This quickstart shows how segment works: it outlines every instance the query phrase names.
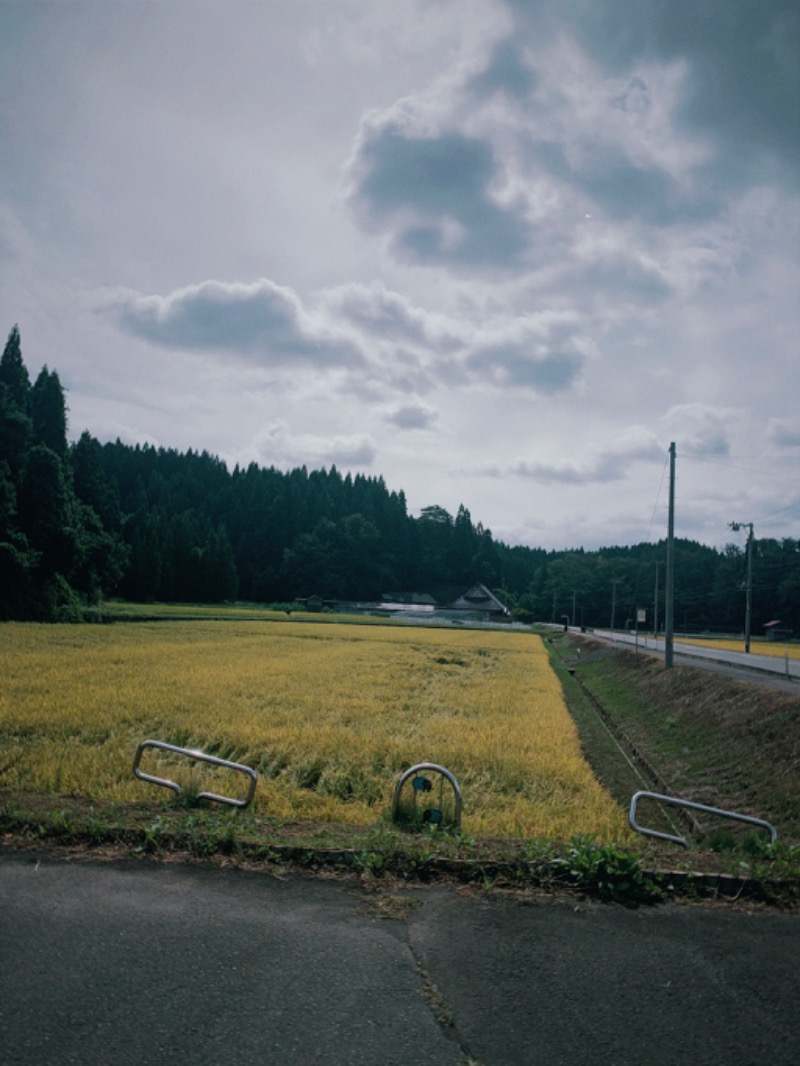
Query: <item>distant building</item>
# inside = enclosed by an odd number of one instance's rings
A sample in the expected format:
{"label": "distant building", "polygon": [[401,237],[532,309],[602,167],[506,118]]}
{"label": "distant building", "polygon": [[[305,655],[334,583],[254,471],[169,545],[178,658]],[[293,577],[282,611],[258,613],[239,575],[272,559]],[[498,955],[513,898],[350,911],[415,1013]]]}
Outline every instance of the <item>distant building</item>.
{"label": "distant building", "polygon": [[484,584],[476,584],[442,610],[436,613],[454,619],[481,621],[511,621],[511,613],[507,606],[502,603]]}
{"label": "distant building", "polygon": [[447,606],[439,607],[432,596],[426,593],[392,592],[382,594],[380,601],[362,601],[324,600],[316,596],[297,601],[305,604],[308,610],[324,610],[336,613],[357,614],[402,618],[406,620],[461,622],[511,622],[511,611],[483,584],[476,584]]}
{"label": "distant building", "polygon": [[773,620],[764,625],[765,636],[768,641],[788,641],[792,636],[793,630],[786,626],[779,620]]}
{"label": "distant building", "polygon": [[432,613],[436,607],[436,601],[432,596],[426,593],[406,593],[391,592],[382,594],[380,606],[382,610],[401,612]]}

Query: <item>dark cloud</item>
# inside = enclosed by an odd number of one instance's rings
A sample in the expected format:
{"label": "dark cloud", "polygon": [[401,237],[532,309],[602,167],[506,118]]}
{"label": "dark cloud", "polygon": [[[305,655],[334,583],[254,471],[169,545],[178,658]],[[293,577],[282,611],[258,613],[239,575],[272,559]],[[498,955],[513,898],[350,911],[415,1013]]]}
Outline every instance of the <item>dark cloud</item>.
{"label": "dark cloud", "polygon": [[680,113],[685,125],[705,135],[718,149],[711,167],[717,182],[722,179],[735,184],[750,181],[769,162],[788,180],[796,184],[800,168],[800,62],[800,8],[795,0],[642,0],[630,4],[613,0],[505,0],[516,15],[520,32],[542,34],[543,29],[566,26],[588,54],[610,71],[624,75],[640,62],[686,62],[688,78],[687,91]]}
{"label": "dark cloud", "polygon": [[459,267],[512,269],[520,264],[526,248],[529,227],[517,210],[499,204],[492,196],[491,187],[502,175],[490,143],[452,130],[433,136],[416,134],[396,117],[389,116],[383,122],[365,124],[351,172],[353,183],[351,201],[367,226],[392,229],[393,249],[399,258],[421,264],[443,264]]}
{"label": "dark cloud", "polygon": [[222,351],[250,357],[269,365],[293,364],[299,361],[310,364],[357,366],[364,362],[362,353],[350,338],[308,315],[295,294],[290,290],[263,279],[250,285],[211,281],[179,290],[165,297],[126,293],[113,298],[109,308],[122,328],[129,333],[166,347]]}

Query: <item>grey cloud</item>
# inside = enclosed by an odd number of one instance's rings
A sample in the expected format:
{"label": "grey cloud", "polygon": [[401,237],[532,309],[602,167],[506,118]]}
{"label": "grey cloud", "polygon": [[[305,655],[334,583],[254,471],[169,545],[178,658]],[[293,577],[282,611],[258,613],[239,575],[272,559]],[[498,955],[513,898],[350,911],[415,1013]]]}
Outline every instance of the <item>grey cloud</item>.
{"label": "grey cloud", "polygon": [[618,145],[597,140],[584,140],[578,147],[572,145],[569,159],[564,145],[554,142],[533,142],[530,147],[532,159],[553,176],[589,198],[615,220],[637,218],[648,224],[665,225],[677,220],[710,218],[718,207],[708,196],[697,197],[681,187],[666,171],[655,166],[636,165]]}
{"label": "grey cloud", "polygon": [[509,467],[509,473],[544,484],[583,485],[613,482],[625,479],[633,463],[663,460],[665,452],[654,440],[644,439],[634,440],[630,444],[623,443],[599,452],[589,461],[581,463],[570,461],[558,463],[519,459]]}
{"label": "grey cloud", "polygon": [[118,294],[105,307],[126,332],[166,347],[222,351],[251,357],[267,365],[285,365],[299,362],[327,366],[357,366],[363,363],[363,356],[353,339],[306,314],[296,294],[263,278],[250,285],[209,281],[182,289],[165,296],[144,296],[134,293]]}
{"label": "grey cloud", "polygon": [[327,451],[327,462],[344,467],[358,466],[363,467],[368,467],[372,465],[377,455],[377,449],[373,440],[365,436],[357,436],[349,438],[336,437],[331,443]]}
{"label": "grey cloud", "polygon": [[595,462],[584,466],[571,462],[552,464],[534,460],[518,460],[510,466],[509,473],[544,484],[567,484],[578,485],[619,480],[624,476],[624,469],[618,457],[602,457]]}
{"label": "grey cloud", "polygon": [[438,418],[438,413],[425,405],[416,403],[399,407],[388,414],[386,420],[390,424],[404,430],[423,429],[430,429]]}
{"label": "grey cloud", "polygon": [[366,434],[340,435],[329,438],[304,434],[293,435],[286,421],[278,420],[261,429],[251,443],[250,450],[264,463],[290,467],[306,464],[314,467],[336,465],[344,468],[353,467],[370,467],[377,456],[377,448],[374,440]]}
{"label": "grey cloud", "polygon": [[786,420],[772,419],[768,426],[767,434],[769,439],[779,447],[789,449],[800,448],[800,422],[790,422]]}
{"label": "grey cloud", "polygon": [[728,431],[732,423],[740,416],[740,412],[730,408],[717,408],[704,403],[697,402],[677,406],[670,409],[660,421],[671,438],[677,442],[678,453],[697,458],[726,456],[730,454]]}
{"label": "grey cloud", "polygon": [[497,44],[487,66],[482,72],[471,79],[468,87],[480,95],[501,91],[513,97],[524,99],[535,89],[537,82],[536,74],[526,62],[521,50],[513,39],[505,39]]}
{"label": "grey cloud", "polygon": [[661,302],[673,294],[674,288],[652,264],[643,264],[630,255],[618,254],[599,254],[585,267],[573,272],[574,285],[580,285],[594,297],[607,300],[609,292],[613,292],[617,305],[627,297],[650,304]]}
{"label": "grey cloud", "polygon": [[487,379],[500,386],[520,386],[530,388],[545,394],[552,394],[566,390],[573,384],[583,365],[583,358],[576,353],[562,352],[551,352],[540,356],[513,346],[496,345],[484,347],[470,354],[465,365],[477,376]]}
{"label": "grey cloud", "polygon": [[526,248],[529,226],[518,212],[495,202],[489,189],[500,173],[491,145],[487,141],[452,130],[433,136],[415,134],[393,115],[379,122],[365,124],[350,173],[354,183],[350,198],[366,225],[393,230],[392,247],[398,258],[421,264],[445,264],[456,267],[511,269],[520,265]]}
{"label": "grey cloud", "polygon": [[324,296],[325,303],[335,314],[351,323],[358,329],[379,339],[436,348],[441,351],[455,350],[463,345],[457,325],[443,317],[431,314],[411,304],[405,296],[388,290],[380,283],[368,285],[354,283],[326,292]]}
{"label": "grey cloud", "polygon": [[441,362],[430,368],[423,365],[423,361],[413,353],[397,347],[389,356],[383,368],[385,380],[391,388],[405,394],[423,394],[428,393],[434,389],[440,376]]}
{"label": "grey cloud", "polygon": [[463,362],[463,367],[469,376],[503,387],[523,387],[547,395],[565,391],[575,382],[585,362],[584,346],[573,335],[574,322],[561,316],[532,316],[511,320],[495,329],[489,328],[479,335]]}

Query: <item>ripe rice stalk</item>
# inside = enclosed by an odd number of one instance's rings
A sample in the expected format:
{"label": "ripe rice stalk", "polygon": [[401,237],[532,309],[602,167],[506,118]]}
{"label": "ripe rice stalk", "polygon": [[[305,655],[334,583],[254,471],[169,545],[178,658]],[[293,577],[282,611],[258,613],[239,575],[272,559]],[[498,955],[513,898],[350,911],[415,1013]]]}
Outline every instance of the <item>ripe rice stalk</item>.
{"label": "ripe rice stalk", "polygon": [[[169,795],[132,777],[131,764],[138,742],[150,737],[254,766],[260,773],[255,810],[281,818],[372,824],[389,817],[395,783],[402,770],[420,761],[443,764],[457,777],[464,796],[462,828],[474,836],[566,839],[577,833],[595,833],[600,839],[628,840],[624,814],[600,785],[582,755],[577,732],[540,638],[524,631],[474,631],[304,622],[198,621],[87,626],[47,626],[7,623],[0,627],[0,647],[6,675],[0,699],[0,789],[83,796],[92,801],[162,802]],[[208,790],[236,796],[246,789],[241,775],[150,750],[141,768],[177,782],[189,792]]]}
{"label": "ripe rice stalk", "polygon": [[[783,659],[788,655],[789,659],[796,660],[800,659],[800,644],[795,644],[776,641],[752,640],[750,650],[751,654]],[[725,651],[744,652],[744,638],[738,640],[696,637],[694,638],[678,638],[675,643],[696,644]]]}

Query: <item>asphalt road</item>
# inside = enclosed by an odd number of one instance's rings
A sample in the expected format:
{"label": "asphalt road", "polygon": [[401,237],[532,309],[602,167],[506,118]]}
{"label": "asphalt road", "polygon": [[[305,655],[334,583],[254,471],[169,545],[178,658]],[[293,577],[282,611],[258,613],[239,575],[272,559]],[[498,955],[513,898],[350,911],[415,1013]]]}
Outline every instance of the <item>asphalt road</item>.
{"label": "asphalt road", "polygon": [[[800,695],[800,660],[762,655],[756,653],[730,652],[699,644],[694,645],[673,642],[673,661],[677,664],[683,664],[701,668],[732,680],[739,680],[795,695]],[[665,651],[665,639],[644,635],[636,636],[618,631],[592,630],[585,636],[605,643],[662,658]],[[578,629],[572,628],[570,632],[577,633]]]}
{"label": "asphalt road", "polygon": [[296,877],[278,879],[259,872],[131,861],[99,863],[0,850],[0,1063],[30,1066],[157,1064],[256,1064],[357,1066],[640,1066],[794,1066],[800,1059],[799,981],[800,915],[730,906],[669,905],[632,910],[562,897],[463,894],[450,887],[385,888],[374,894],[353,882]]}

